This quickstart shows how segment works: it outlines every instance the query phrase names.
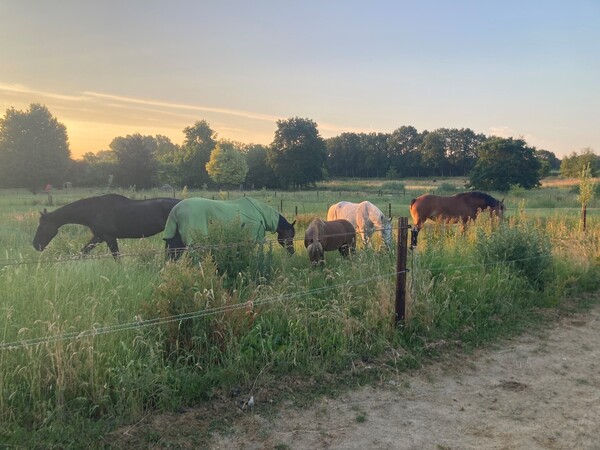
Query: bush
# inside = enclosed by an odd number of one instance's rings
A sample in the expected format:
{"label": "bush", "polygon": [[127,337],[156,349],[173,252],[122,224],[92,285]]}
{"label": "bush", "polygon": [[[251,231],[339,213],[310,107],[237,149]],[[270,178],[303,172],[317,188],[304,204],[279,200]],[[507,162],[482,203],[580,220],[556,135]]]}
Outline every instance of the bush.
{"label": "bush", "polygon": [[234,222],[227,224],[216,222],[209,224],[207,236],[199,232],[192,235],[194,246],[190,251],[190,258],[196,263],[200,263],[207,255],[211,256],[217,268],[218,273],[226,277],[224,281],[228,287],[233,287],[240,283],[245,283],[248,279],[256,281],[262,278],[269,279],[272,271],[272,245],[257,244],[249,229],[241,226],[238,220]]}
{"label": "bush", "polygon": [[500,264],[508,266],[518,274],[528,280],[535,288],[542,289],[547,280],[552,261],[551,256],[552,250],[550,240],[539,230],[533,227],[521,226],[511,227],[502,225],[499,229],[489,232],[478,230],[476,248],[479,255],[486,266],[491,266]]}

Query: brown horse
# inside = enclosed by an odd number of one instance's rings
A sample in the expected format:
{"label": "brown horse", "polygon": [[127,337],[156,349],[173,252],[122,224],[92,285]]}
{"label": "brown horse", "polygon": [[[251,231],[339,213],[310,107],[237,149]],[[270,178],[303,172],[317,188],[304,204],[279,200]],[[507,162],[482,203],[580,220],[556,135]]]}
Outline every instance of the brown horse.
{"label": "brown horse", "polygon": [[434,220],[439,219],[448,223],[462,221],[464,227],[469,220],[475,220],[479,211],[489,210],[491,215],[495,214],[501,217],[505,208],[502,200],[500,201],[485,193],[477,191],[471,191],[458,194],[451,196],[439,196],[430,194],[426,194],[412,200],[410,204],[410,211],[414,224],[412,235],[412,245],[417,246],[417,236],[425,221],[428,219]]}
{"label": "brown horse", "polygon": [[304,243],[308,253],[310,262],[315,265],[320,263],[324,263],[324,252],[328,251],[338,250],[346,258],[350,252],[354,252],[356,248],[356,232],[354,226],[348,221],[343,219],[328,221],[324,221],[319,218],[315,218],[309,225],[305,233]]}

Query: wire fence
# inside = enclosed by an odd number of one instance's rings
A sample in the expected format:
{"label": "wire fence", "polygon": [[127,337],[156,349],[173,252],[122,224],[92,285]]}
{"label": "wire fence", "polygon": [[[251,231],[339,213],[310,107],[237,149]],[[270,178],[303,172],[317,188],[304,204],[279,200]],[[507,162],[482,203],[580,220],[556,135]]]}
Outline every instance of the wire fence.
{"label": "wire fence", "polygon": [[427,271],[454,270],[512,263],[545,258],[552,258],[552,253],[533,257],[494,262],[460,265],[450,265],[434,267],[414,267],[401,271],[396,271],[347,281],[343,283],[331,285],[303,291],[281,294],[251,301],[200,310],[179,314],[150,319],[139,318],[133,322],[128,322],[119,324],[95,327],[88,329],[35,338],[0,343],[0,351],[21,349],[38,345],[68,340],[78,340],[88,337],[96,337],[102,335],[140,329],[152,326],[158,326],[173,322],[189,320],[220,314],[241,309],[249,309],[278,302],[291,301],[324,292],[338,290],[345,287],[361,285],[377,280],[395,277],[400,274],[412,272],[413,276],[417,273]]}

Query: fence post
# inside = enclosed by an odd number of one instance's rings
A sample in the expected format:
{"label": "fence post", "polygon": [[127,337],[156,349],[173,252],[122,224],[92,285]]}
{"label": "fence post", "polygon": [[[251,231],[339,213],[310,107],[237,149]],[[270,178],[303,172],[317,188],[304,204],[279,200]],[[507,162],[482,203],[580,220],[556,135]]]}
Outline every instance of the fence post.
{"label": "fence post", "polygon": [[295,205],[295,217],[299,216],[298,215],[298,207],[299,206]]}
{"label": "fence post", "polygon": [[392,216],[392,212],[391,203],[392,202],[388,203],[388,216],[391,220]]}
{"label": "fence post", "polygon": [[406,280],[407,258],[408,217],[398,217],[398,228],[396,282],[395,315],[395,324],[405,319],[406,307]]}

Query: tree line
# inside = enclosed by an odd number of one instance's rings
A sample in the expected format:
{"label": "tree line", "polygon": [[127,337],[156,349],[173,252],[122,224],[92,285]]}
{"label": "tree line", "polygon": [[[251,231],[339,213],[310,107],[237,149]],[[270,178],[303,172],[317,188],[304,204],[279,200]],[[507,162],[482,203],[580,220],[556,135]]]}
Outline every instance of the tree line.
{"label": "tree line", "polygon": [[551,151],[534,149],[522,139],[489,137],[466,128],[442,128],[432,131],[419,131],[413,126],[402,126],[391,133],[345,133],[326,139],[321,137],[316,123],[310,119],[296,117],[278,121],[271,145],[247,144],[219,138],[204,119],[183,129],[184,140],[180,146],[165,136],[144,136],[138,133],[114,138],[106,150],[86,153],[79,161],[71,158],[66,127],[43,105],[33,103],[27,111],[7,110],[0,122],[0,188],[24,187],[35,193],[48,184],[59,187],[67,182],[80,187],[118,186],[127,188],[144,189],[162,186],[197,188],[234,187],[258,188],[307,188],[328,177],[398,178],[464,176],[472,188],[504,191],[515,185],[527,188],[538,186],[541,178],[556,169],[566,176],[577,176],[586,163],[590,163],[593,173],[600,170],[600,158],[590,149],[574,153],[560,161]]}

